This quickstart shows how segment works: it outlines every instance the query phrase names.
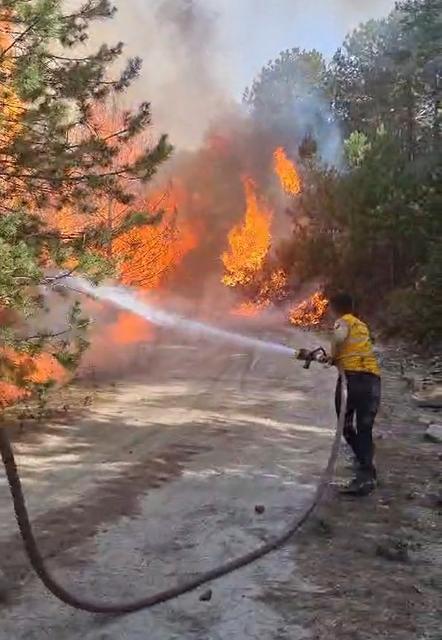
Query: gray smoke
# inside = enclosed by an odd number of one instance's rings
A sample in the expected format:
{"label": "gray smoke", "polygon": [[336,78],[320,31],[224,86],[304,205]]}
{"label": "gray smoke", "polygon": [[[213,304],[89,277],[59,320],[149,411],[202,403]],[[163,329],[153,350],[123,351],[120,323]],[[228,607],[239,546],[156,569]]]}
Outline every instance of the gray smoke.
{"label": "gray smoke", "polygon": [[92,39],[93,43],[124,41],[126,56],[140,56],[143,60],[142,76],[129,90],[128,98],[130,102],[151,101],[155,130],[168,133],[173,143],[179,148],[195,148],[199,143],[206,128],[215,117],[228,106],[232,99],[231,87],[232,81],[223,64],[217,13],[204,3],[197,0],[114,0],[119,11],[113,20],[107,21],[94,28]]}
{"label": "gray smoke", "polygon": [[114,19],[100,25],[94,32],[94,42],[123,40],[128,55],[140,55],[144,61],[142,76],[131,91],[130,96],[134,101],[151,100],[156,129],[168,132],[173,143],[179,148],[194,148],[199,145],[208,127],[235,102],[239,102],[244,89],[269,59],[276,57],[281,50],[298,46],[307,49],[315,48],[329,57],[340,44],[347,33],[363,21],[385,15],[393,8],[394,0],[319,0],[309,3],[297,0],[159,0],[114,0],[119,12]]}

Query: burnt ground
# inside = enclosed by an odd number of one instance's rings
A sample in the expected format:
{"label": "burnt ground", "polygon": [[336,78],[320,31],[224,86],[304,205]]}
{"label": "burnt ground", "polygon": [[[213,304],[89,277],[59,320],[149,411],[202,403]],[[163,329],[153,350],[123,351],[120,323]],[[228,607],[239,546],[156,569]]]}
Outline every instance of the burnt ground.
{"label": "burnt ground", "polygon": [[[22,429],[11,419],[11,427],[34,527],[44,555],[58,578],[74,591],[105,600],[125,600],[156,591],[253,548],[270,535],[283,529],[313,494],[331,443],[333,373],[317,367],[306,374],[299,365],[280,358],[245,356],[228,349],[197,348],[178,344],[164,344],[141,353],[138,373],[113,380],[117,366],[107,380],[85,381],[59,396],[51,420],[39,426],[22,419]],[[422,413],[413,407],[395,360],[386,354],[383,405],[377,428],[377,456],[382,484],[376,494],[362,500],[343,499],[332,487],[325,503],[297,537],[284,548],[252,566],[213,583],[211,602],[200,602],[201,590],[154,610],[115,620],[68,610],[48,595],[30,571],[17,534],[6,486],[0,475],[0,568],[5,575],[5,598],[0,604],[0,638],[124,640],[208,640],[254,638],[266,640],[377,640],[440,640],[441,565],[440,520],[440,445],[424,441]],[[348,478],[343,457],[338,468],[338,482]],[[306,336],[292,335],[281,339],[306,342]],[[254,513],[256,503],[265,506],[264,514]]]}

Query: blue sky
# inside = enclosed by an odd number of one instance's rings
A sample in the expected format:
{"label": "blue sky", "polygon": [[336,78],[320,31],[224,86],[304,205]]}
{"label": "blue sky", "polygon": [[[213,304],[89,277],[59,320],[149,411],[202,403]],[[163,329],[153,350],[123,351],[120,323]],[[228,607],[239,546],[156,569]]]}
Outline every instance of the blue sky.
{"label": "blue sky", "polygon": [[235,92],[241,91],[269,59],[273,58],[282,50],[296,46],[307,49],[316,48],[329,58],[341,44],[346,34],[362,22],[387,15],[394,5],[394,0],[212,0],[205,0],[205,4],[218,14],[220,44],[227,53],[235,67]]}

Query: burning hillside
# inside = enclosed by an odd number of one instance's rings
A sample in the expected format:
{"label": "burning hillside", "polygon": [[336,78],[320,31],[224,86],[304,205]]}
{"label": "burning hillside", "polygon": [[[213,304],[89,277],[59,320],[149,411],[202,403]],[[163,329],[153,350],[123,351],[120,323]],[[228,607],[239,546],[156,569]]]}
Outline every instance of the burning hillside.
{"label": "burning hillside", "polygon": [[[226,311],[237,317],[256,318],[274,305],[282,306],[286,311],[287,320],[296,326],[317,325],[326,311],[326,301],[319,292],[303,304],[290,310],[291,290],[287,275],[278,262],[272,250],[279,240],[275,228],[290,229],[282,199],[275,198],[275,183],[279,187],[281,195],[294,206],[302,187],[301,177],[295,163],[282,145],[272,145],[269,136],[257,138],[264,151],[257,156],[253,136],[250,130],[242,137],[227,131],[222,134],[212,132],[198,152],[181,154],[154,183],[139,184],[134,188],[132,201],[126,205],[117,201],[110,195],[92,203],[91,211],[80,213],[66,206],[61,210],[45,212],[45,220],[66,238],[81,237],[92,227],[99,227],[106,240],[96,250],[114,261],[117,278],[122,283],[146,292],[153,292],[165,301],[172,294],[196,300],[208,283],[213,307],[229,305]],[[97,325],[107,324],[105,330],[100,332],[100,344],[110,343],[128,346],[155,339],[155,329],[147,322],[127,313],[108,315],[100,310],[97,316]],[[26,360],[34,382],[64,379],[64,373],[47,354],[33,360]],[[147,141],[134,139],[128,148],[122,148],[114,162],[121,164],[136,157]],[[115,129],[119,121],[119,115],[100,112],[97,124],[102,135]],[[0,390],[4,404],[20,397],[19,389],[6,381]],[[144,215],[146,221],[140,225],[127,225],[134,212]],[[70,262],[68,266],[75,269],[75,263]]]}
{"label": "burning hillside", "polygon": [[[279,239],[275,234],[275,227],[290,229],[284,207],[269,188],[276,180],[282,194],[295,206],[302,187],[301,177],[295,163],[281,145],[272,147],[268,139],[263,139],[269,155],[261,154],[258,167],[252,156],[254,138],[249,131],[245,137],[250,144],[226,130],[223,134],[212,131],[199,151],[179,155],[164,174],[155,181],[154,188],[140,187],[130,208],[146,213],[156,221],[136,227],[113,237],[111,232],[125,221],[129,208],[110,201],[99,202],[92,216],[98,217],[109,234],[107,254],[115,260],[119,280],[125,284],[148,291],[161,291],[164,298],[171,293],[197,298],[209,280],[212,298],[219,304],[222,286],[232,291],[236,300],[230,301],[232,314],[244,317],[256,317],[274,304],[288,306],[292,294],[287,275],[278,263],[272,251]],[[110,326],[108,335],[114,342],[133,342],[130,334],[148,337],[152,329],[143,329],[124,316]],[[82,233],[88,223],[88,217],[63,210],[56,217],[58,228],[64,233]],[[287,319],[295,325],[316,324],[316,315],[292,309]],[[132,148],[126,152],[132,155],[137,152]],[[316,312],[321,317],[321,307]]]}

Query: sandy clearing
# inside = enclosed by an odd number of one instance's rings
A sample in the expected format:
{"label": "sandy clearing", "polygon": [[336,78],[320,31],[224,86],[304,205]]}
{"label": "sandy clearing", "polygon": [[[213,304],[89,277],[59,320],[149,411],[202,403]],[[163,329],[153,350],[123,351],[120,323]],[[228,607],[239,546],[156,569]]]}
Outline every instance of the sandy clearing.
{"label": "sandy clearing", "polygon": [[[149,371],[100,389],[94,404],[80,419],[56,423],[19,440],[17,448],[29,506],[41,544],[57,574],[76,591],[105,599],[125,600],[163,588],[256,546],[269,534],[281,530],[311,496],[330,449],[333,420],[332,399],[334,373],[317,367],[306,373],[300,365],[281,357],[245,356],[229,349],[191,349],[165,343],[150,351]],[[196,592],[152,611],[112,620],[69,610],[49,596],[29,572],[15,530],[5,483],[0,486],[0,564],[13,585],[10,603],[1,607],[0,640],[57,638],[180,640],[231,638],[296,639],[310,637],[293,618],[262,602],[262,593],[274,585],[297,582],[300,590],[316,590],[298,578],[294,549],[285,549],[252,566],[214,583],[212,602],[203,603]],[[267,506],[261,517],[253,511],[256,503]],[[294,338],[306,343],[304,334]]]}

